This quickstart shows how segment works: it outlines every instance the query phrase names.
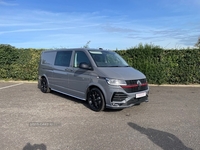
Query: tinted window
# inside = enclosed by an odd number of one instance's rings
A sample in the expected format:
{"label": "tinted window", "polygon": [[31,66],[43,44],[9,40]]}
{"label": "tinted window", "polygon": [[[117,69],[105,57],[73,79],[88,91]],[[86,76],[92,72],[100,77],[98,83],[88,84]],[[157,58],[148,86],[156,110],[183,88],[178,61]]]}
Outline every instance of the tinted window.
{"label": "tinted window", "polygon": [[72,51],[58,51],[56,57],[55,61],[55,65],[60,66],[62,66],[69,67],[72,53]]}
{"label": "tinted window", "polygon": [[90,62],[86,54],[82,51],[76,51],[74,57],[75,57],[74,60],[74,65],[72,66],[77,67],[79,67],[80,63],[84,63],[83,62],[88,64],[89,66],[90,64]]}
{"label": "tinted window", "polygon": [[56,52],[44,52],[42,55],[41,59],[41,63],[44,64],[49,65],[53,65],[54,64],[55,56]]}

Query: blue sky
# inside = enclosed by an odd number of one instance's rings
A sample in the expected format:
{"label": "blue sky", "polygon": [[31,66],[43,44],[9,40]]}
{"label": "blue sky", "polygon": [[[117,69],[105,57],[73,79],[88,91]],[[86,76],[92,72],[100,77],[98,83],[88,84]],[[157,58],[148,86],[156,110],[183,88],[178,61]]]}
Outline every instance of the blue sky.
{"label": "blue sky", "polygon": [[64,48],[83,47],[90,40],[89,48],[102,48],[114,50],[117,49],[125,49],[136,46],[140,43],[157,45],[167,49],[170,48],[185,48],[194,46],[200,36],[200,0],[97,0],[16,0],[0,0],[0,44],[9,44],[18,48]]}

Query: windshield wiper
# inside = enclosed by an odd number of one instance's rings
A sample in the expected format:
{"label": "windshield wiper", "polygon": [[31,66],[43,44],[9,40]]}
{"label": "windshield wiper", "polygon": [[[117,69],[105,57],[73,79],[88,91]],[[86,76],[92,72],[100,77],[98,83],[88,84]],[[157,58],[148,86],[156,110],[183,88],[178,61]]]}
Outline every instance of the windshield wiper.
{"label": "windshield wiper", "polygon": [[111,67],[120,67],[122,66],[114,65],[112,66],[108,66]]}
{"label": "windshield wiper", "polygon": [[111,66],[97,66],[100,67],[131,67],[129,66],[122,66],[115,65]]}
{"label": "windshield wiper", "polygon": [[111,66],[108,67],[130,67],[128,66],[122,66],[115,65]]}

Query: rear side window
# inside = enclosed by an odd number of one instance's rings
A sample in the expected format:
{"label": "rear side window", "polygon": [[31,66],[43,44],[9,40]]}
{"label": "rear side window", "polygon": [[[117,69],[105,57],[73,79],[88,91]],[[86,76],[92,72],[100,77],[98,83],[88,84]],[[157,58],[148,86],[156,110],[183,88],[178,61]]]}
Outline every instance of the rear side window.
{"label": "rear side window", "polygon": [[72,51],[58,51],[56,55],[55,64],[56,66],[60,66],[69,67],[72,53]]}
{"label": "rear side window", "polygon": [[56,52],[44,52],[42,55],[41,59],[41,63],[44,65],[54,65],[54,63]]}

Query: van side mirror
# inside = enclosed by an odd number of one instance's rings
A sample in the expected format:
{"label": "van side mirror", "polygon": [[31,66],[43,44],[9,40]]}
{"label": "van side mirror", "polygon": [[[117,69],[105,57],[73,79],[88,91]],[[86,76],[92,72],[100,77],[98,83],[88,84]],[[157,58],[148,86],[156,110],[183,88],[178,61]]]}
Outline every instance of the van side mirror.
{"label": "van side mirror", "polygon": [[79,68],[88,70],[92,70],[92,67],[86,63],[84,62],[83,62],[79,64]]}

